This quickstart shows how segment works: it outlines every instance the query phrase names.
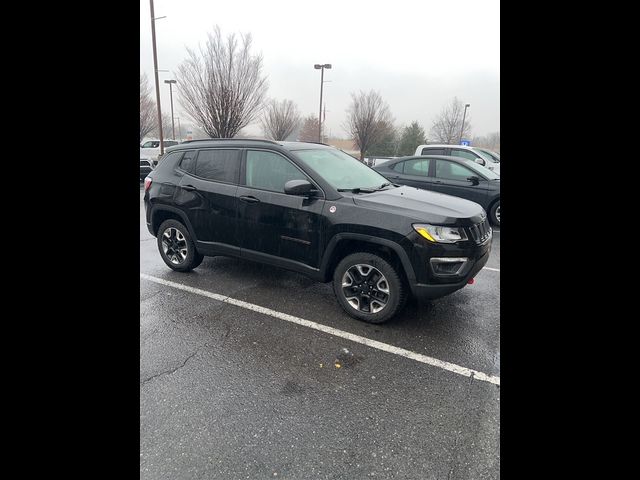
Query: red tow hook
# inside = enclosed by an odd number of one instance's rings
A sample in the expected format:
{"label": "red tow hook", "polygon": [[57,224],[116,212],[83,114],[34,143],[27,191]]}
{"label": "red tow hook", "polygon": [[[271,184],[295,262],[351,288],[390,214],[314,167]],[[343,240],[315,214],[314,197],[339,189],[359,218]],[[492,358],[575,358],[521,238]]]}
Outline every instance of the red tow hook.
{"label": "red tow hook", "polygon": [[475,283],[475,279],[474,278],[470,278],[467,283],[470,285],[474,284]]}

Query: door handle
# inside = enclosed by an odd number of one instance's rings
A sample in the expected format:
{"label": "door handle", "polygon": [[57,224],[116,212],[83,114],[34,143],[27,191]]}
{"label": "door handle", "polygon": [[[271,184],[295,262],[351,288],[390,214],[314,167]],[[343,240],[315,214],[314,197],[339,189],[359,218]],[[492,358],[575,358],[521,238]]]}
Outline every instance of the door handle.
{"label": "door handle", "polygon": [[241,196],[238,198],[242,201],[249,203],[256,203],[260,202],[260,200],[252,196]]}
{"label": "door handle", "polygon": [[197,190],[197,188],[191,185],[185,185],[181,186],[181,188],[187,191],[193,191]]}
{"label": "door handle", "polygon": [[432,183],[436,184],[443,184],[443,182],[441,181],[437,180]]}
{"label": "door handle", "polygon": [[400,178],[399,175],[392,175],[394,176],[390,176],[387,178],[396,179]]}

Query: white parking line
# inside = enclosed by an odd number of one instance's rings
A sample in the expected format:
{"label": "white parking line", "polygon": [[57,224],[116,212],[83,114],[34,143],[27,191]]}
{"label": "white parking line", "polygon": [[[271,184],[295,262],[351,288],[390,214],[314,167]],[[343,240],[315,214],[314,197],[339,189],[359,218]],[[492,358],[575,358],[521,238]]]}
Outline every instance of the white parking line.
{"label": "white parking line", "polygon": [[397,355],[446,370],[463,376],[472,377],[477,380],[488,382],[500,386],[500,377],[488,375],[484,373],[401,348],[320,324],[284,313],[229,297],[163,279],[142,273],[140,273],[140,277],[146,280],[206,297],[280,319],[371,347],[383,351]]}
{"label": "white parking line", "polygon": [[492,271],[500,272],[500,270],[495,268],[487,267],[483,267],[483,269],[484,269]]}

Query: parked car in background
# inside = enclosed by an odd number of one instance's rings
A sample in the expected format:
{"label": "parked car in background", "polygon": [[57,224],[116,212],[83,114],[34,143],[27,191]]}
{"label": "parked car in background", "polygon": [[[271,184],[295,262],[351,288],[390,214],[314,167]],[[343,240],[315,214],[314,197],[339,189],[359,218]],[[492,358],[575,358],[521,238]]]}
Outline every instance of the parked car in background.
{"label": "parked car in background", "polygon": [[[148,140],[140,145],[140,159],[149,159],[152,163],[153,166],[157,165],[160,153],[160,140]],[[169,147],[174,146],[179,144],[180,142],[173,140],[163,140],[165,150]]]}
{"label": "parked car in background", "polygon": [[[383,176],[337,148],[311,143],[240,139],[211,139],[186,143],[169,148],[156,169],[146,178],[144,199],[147,227],[156,238],[160,256],[169,268],[185,273],[199,266],[205,256],[221,255],[238,257],[299,272],[321,282],[331,282],[339,304],[351,316],[370,323],[381,323],[391,318],[402,309],[410,293],[423,298],[439,298],[465,287],[486,264],[491,250],[492,232],[485,211],[476,203],[455,197],[389,183]],[[291,299],[300,298],[300,291],[291,291]]]}
{"label": "parked car in background", "polygon": [[372,167],[394,159],[398,157],[387,157],[377,156],[373,156],[371,157],[365,157],[364,159],[364,163],[369,166]]}
{"label": "parked car in background", "polygon": [[481,147],[475,147],[476,149],[481,151],[487,154],[492,157],[492,158],[496,163],[500,163],[500,154],[491,150]]}
{"label": "parked car in background", "polygon": [[437,155],[452,156],[471,160],[493,171],[499,175],[500,173],[500,163],[496,161],[488,154],[475,147],[459,145],[443,145],[430,144],[426,145],[419,145],[416,150],[414,155],[418,156],[425,155]]}
{"label": "parked car in background", "polygon": [[141,154],[140,161],[140,180],[143,180],[154,168],[153,161],[149,158],[143,157]]}
{"label": "parked car in background", "polygon": [[495,172],[486,168],[471,160],[452,156],[415,156],[399,158],[373,168],[395,184],[407,185],[467,199],[480,204],[488,214],[491,221],[496,226],[500,226],[500,178]]}

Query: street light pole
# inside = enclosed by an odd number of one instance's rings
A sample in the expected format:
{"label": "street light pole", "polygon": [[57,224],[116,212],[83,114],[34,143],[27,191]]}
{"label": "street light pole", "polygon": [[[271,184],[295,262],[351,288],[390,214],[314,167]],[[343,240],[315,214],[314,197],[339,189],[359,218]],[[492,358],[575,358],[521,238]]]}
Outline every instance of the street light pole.
{"label": "street light pole", "polygon": [[172,84],[174,84],[178,82],[175,80],[166,80],[163,82],[169,84],[170,88],[171,107],[171,111],[172,127],[173,140],[175,140],[175,127],[173,110],[172,89]]}
{"label": "street light pole", "polygon": [[154,70],[156,90],[158,121],[160,148],[160,156],[164,155],[164,150],[162,126],[162,119],[160,99],[160,92],[158,75],[157,52],[156,45],[155,24],[154,1],[150,0],[150,8],[153,50]]}
{"label": "street light pole", "polygon": [[323,85],[324,81],[323,79],[324,69],[331,69],[333,65],[329,64],[315,64],[314,67],[316,69],[320,69],[321,71],[320,97],[319,110],[319,114],[318,141],[322,144],[322,105]]}
{"label": "street light pole", "polygon": [[465,104],[465,106],[462,123],[459,141],[459,143],[460,145],[462,141],[463,129],[464,131],[464,126],[466,115],[467,108],[471,105],[469,104]]}

